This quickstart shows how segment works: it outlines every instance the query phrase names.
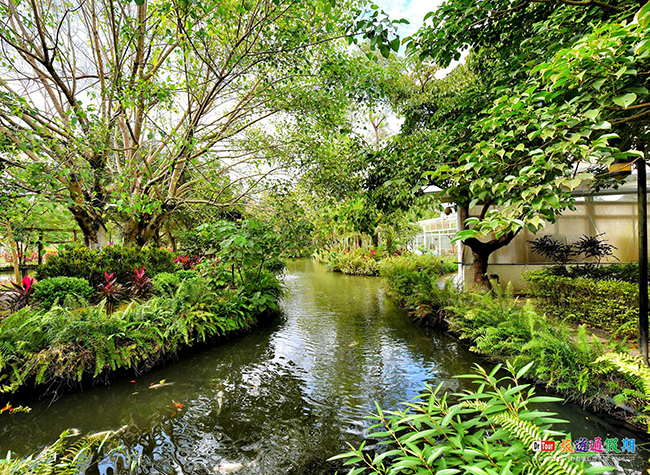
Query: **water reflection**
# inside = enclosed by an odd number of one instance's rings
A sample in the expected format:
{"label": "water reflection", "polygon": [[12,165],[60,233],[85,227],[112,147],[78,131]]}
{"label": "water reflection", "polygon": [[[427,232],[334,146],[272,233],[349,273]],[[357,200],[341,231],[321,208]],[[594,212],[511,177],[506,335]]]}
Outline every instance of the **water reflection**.
{"label": "water reflection", "polygon": [[[426,381],[435,385],[442,381],[454,390],[462,383],[451,376],[470,371],[477,357],[448,335],[412,326],[408,318],[383,295],[379,279],[347,276],[329,273],[311,261],[296,261],[289,266],[286,282],[288,294],[283,303],[284,316],[248,335],[184,357],[180,361],[141,376],[135,382],[119,381],[107,387],[86,388],[84,393],[69,394],[51,405],[46,401],[28,403],[34,408],[30,414],[18,414],[1,420],[0,451],[10,449],[20,454],[34,453],[56,438],[63,429],[74,426],[83,433],[122,428],[123,452],[114,454],[99,465],[100,473],[121,472],[126,460],[139,459],[139,473],[215,474],[220,470],[242,474],[333,474],[336,468],[325,459],[346,449],[345,441],[360,444],[367,422],[362,417],[374,409],[374,400],[386,409],[417,395]],[[570,419],[573,436],[603,437],[610,433],[622,437],[635,437],[634,433],[615,427],[575,407],[561,407],[562,417]],[[638,456],[630,473],[638,473],[644,462]],[[150,389],[150,385],[163,379],[174,384]],[[183,404],[180,411],[173,401]]]}

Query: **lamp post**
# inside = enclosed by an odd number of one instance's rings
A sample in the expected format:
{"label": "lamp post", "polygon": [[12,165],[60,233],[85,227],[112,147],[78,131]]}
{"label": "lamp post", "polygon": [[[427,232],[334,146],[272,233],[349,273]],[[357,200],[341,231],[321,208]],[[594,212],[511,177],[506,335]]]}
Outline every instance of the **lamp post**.
{"label": "lamp post", "polygon": [[647,187],[646,172],[645,149],[645,143],[641,142],[639,149],[643,153],[637,162],[638,212],[638,238],[639,250],[638,254],[639,262],[639,345],[642,358],[646,365],[648,364],[648,253],[647,220]]}

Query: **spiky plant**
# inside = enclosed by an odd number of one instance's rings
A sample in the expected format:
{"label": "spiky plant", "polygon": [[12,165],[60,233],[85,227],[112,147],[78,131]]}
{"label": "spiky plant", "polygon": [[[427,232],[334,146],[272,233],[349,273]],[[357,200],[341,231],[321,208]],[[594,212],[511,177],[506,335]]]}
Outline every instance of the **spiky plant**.
{"label": "spiky plant", "polygon": [[141,269],[133,268],[132,281],[130,287],[131,297],[135,299],[146,299],[152,296],[154,291],[152,279],[146,275],[145,265]]}
{"label": "spiky plant", "polygon": [[105,272],[105,282],[97,287],[98,293],[106,302],[106,310],[108,314],[112,314],[117,304],[122,298],[125,290],[123,285],[117,282],[117,278],[114,277],[114,273]]}
{"label": "spiky plant", "polygon": [[13,281],[8,284],[3,284],[0,288],[0,310],[13,313],[29,305],[31,297],[34,292],[34,286],[35,280],[31,277],[25,276],[20,283],[14,282]]}

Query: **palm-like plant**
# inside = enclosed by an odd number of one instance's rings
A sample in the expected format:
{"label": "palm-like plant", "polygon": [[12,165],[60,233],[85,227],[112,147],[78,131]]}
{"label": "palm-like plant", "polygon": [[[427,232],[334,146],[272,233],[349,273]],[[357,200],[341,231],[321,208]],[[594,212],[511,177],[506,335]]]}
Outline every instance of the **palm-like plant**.
{"label": "palm-like plant", "polygon": [[116,305],[121,300],[125,290],[123,285],[117,282],[117,278],[114,277],[114,273],[105,272],[105,282],[98,285],[98,293],[102,298],[106,300],[106,310],[109,314],[113,313]]}
{"label": "palm-like plant", "polygon": [[12,282],[0,286],[0,310],[13,313],[28,305],[31,297],[34,291],[34,287],[35,279],[26,275],[20,283]]}

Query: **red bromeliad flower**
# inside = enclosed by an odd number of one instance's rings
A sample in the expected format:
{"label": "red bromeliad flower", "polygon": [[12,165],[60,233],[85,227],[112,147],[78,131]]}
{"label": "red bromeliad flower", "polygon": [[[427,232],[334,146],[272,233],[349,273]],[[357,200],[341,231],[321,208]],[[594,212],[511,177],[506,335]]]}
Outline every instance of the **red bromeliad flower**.
{"label": "red bromeliad flower", "polygon": [[134,275],[137,279],[139,279],[143,278],[145,271],[145,266],[144,266],[139,270],[136,268],[133,269]]}
{"label": "red bromeliad flower", "polygon": [[33,277],[25,276],[22,281],[21,283],[24,290],[29,293],[30,289],[36,280]]}

